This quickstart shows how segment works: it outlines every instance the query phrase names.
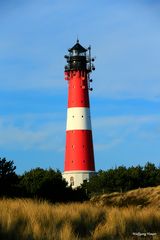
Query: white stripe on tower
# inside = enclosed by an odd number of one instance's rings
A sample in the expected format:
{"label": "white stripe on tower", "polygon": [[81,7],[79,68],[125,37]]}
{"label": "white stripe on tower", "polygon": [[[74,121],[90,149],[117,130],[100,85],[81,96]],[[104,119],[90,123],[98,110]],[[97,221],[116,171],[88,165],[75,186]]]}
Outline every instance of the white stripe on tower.
{"label": "white stripe on tower", "polygon": [[90,108],[82,107],[71,107],[73,108],[68,108],[67,113],[67,125],[66,130],[91,130],[91,123],[90,112]]}

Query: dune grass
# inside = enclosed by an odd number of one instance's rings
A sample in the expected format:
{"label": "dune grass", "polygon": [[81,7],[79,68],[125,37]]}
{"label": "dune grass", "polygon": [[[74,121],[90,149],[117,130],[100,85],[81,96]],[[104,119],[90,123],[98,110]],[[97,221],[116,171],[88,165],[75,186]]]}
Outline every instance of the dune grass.
{"label": "dune grass", "polygon": [[158,187],[153,187],[141,188],[133,190],[126,192],[119,192],[94,196],[91,198],[91,202],[99,206],[111,206],[118,207],[135,206],[140,208],[147,207],[153,207],[160,208],[160,186],[156,186]]}
{"label": "dune grass", "polygon": [[17,199],[13,200],[9,199],[0,199],[0,239],[3,240],[89,240],[93,239],[98,240],[103,240],[138,239],[140,239],[132,236],[132,232],[156,232],[157,236],[147,239],[160,239],[160,216],[160,212],[153,207],[149,207],[140,209],[136,207],[131,207],[123,208],[98,206],[88,203],[78,204],[80,203],[70,204],[59,204],[53,205],[46,202],[41,202],[24,199],[23,200]]}

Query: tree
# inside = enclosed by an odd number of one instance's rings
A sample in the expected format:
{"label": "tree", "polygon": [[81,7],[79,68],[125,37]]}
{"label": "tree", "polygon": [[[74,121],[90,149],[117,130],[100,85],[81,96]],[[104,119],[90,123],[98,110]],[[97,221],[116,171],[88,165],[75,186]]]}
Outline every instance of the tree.
{"label": "tree", "polygon": [[41,199],[48,200],[52,202],[59,202],[82,201],[87,200],[87,195],[83,188],[73,189],[72,188],[67,186],[67,182],[63,179],[60,171],[58,170],[56,171],[52,169],[46,170],[45,170],[41,168],[37,168],[35,169],[30,170],[32,171],[27,172],[22,176],[21,177],[20,185],[20,189],[23,189],[22,196],[25,197]]}
{"label": "tree", "polygon": [[133,166],[128,168],[128,183],[127,181],[128,190],[132,189],[136,189],[140,187],[141,187],[145,186],[143,185],[144,179],[144,174],[143,169],[142,167],[138,165],[139,166],[133,167]]}
{"label": "tree", "polygon": [[144,169],[144,187],[151,186],[156,186],[160,184],[159,173],[159,169],[156,168],[154,164],[148,162],[145,166]]}
{"label": "tree", "polygon": [[17,176],[15,172],[16,167],[14,166],[14,162],[12,161],[7,161],[6,158],[0,158],[0,196],[11,196],[13,191],[13,187],[17,180]]}
{"label": "tree", "polygon": [[21,188],[23,188],[23,194],[25,197],[29,197],[38,198],[49,200],[53,202],[56,202],[65,201],[67,196],[66,192],[67,190],[66,185],[67,187],[67,182],[63,179],[61,174],[59,170],[55,171],[53,169],[45,170],[41,168],[37,168],[35,169],[30,170],[32,171],[27,172],[22,176],[21,183]]}
{"label": "tree", "polygon": [[133,189],[135,189],[141,187],[147,187],[160,185],[160,168],[156,168],[154,164],[150,163],[147,163],[144,168],[140,166],[132,167],[127,168],[123,166],[119,166],[119,167],[114,169],[110,169],[106,171],[100,171],[94,176],[90,179],[90,181],[82,185],[85,190],[91,195],[97,193],[112,192],[127,191]]}

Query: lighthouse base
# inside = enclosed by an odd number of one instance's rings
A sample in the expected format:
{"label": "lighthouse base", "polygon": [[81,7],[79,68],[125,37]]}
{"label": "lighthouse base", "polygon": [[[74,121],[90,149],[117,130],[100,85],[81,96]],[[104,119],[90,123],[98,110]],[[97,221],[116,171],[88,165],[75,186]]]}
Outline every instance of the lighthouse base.
{"label": "lighthouse base", "polygon": [[64,179],[69,183],[67,184],[73,188],[76,188],[80,186],[84,181],[89,181],[90,177],[94,175],[95,173],[95,171],[65,171],[62,175]]}

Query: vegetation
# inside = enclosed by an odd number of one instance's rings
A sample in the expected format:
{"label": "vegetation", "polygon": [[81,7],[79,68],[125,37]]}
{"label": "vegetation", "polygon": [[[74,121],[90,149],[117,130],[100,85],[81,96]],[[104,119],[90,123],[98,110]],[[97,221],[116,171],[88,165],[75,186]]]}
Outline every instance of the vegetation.
{"label": "vegetation", "polygon": [[[73,190],[65,181],[62,177],[60,171],[51,169],[46,170],[39,168],[33,169],[20,176],[16,175],[13,161],[8,161],[4,158],[0,160],[0,240],[15,240],[19,239],[28,240],[68,240],[72,239],[83,240],[122,240],[140,239],[136,236],[133,236],[133,232],[152,233],[156,233],[156,236],[148,236],[144,239],[160,239],[160,187],[156,186],[160,184],[160,169],[153,164],[147,163],[144,168],[139,166],[127,168],[123,166],[105,171],[99,171],[98,174],[91,178],[90,182],[85,182],[80,188]],[[87,200],[89,195],[90,201],[83,203],[68,203]]]}
{"label": "vegetation", "polygon": [[63,180],[61,174],[59,171],[55,171],[51,169],[47,170],[41,169],[42,168],[37,168],[25,173],[22,177],[20,182],[21,186],[27,197],[40,198],[51,200],[55,202],[57,201],[61,201],[63,197],[63,193],[65,197],[66,188],[67,184],[64,179]]}
{"label": "vegetation", "polygon": [[53,205],[46,202],[41,202],[30,200],[10,200],[4,199],[0,201],[0,240],[15,240],[19,239],[28,240],[69,240],[73,239],[76,240],[108,240],[119,240],[121,239],[126,240],[133,239],[133,232],[154,233],[158,234],[153,238],[148,239],[159,239],[160,229],[160,212],[155,209],[157,208],[146,208],[140,209],[135,207],[123,208],[115,208],[99,207],[86,203],[81,204],[79,203]]}
{"label": "vegetation", "polygon": [[82,185],[87,191],[90,195],[91,195],[102,193],[123,192],[134,189],[147,187],[151,187],[160,185],[160,168],[157,168],[154,164],[150,163],[148,163],[143,167],[139,166],[126,168],[125,166],[121,166],[117,168],[104,171],[100,170],[97,174],[91,178],[89,182],[84,182],[86,183]]}
{"label": "vegetation", "polygon": [[114,192],[116,193],[105,194],[94,196],[90,199],[91,202],[99,206],[108,206],[121,207],[131,207],[135,206],[139,208],[150,207],[154,208],[156,206],[157,210],[159,208],[160,210],[160,186],[158,186],[156,187],[140,188],[135,190],[127,191],[129,192],[122,193]]}
{"label": "vegetation", "polygon": [[21,176],[17,176],[15,172],[16,167],[14,165],[13,161],[8,161],[4,158],[0,160],[0,197],[12,197],[27,198],[40,199],[47,200],[53,203],[58,202],[83,201],[88,199],[85,189],[79,188],[74,190],[69,186],[67,186],[67,182],[63,179],[60,171],[51,169],[46,170],[39,168],[33,169],[28,172],[26,172]]}
{"label": "vegetation", "polygon": [[45,170],[41,168],[36,168],[24,173],[23,175],[19,176],[15,173],[16,168],[13,161],[8,161],[4,158],[0,159],[0,197],[6,197],[33,198],[47,200],[53,202],[84,201],[97,194],[111,193],[116,192],[124,192],[135,189],[147,187],[151,187],[160,185],[160,168],[157,168],[153,163],[148,163],[143,167],[139,166],[127,168],[123,166],[105,171],[100,170],[96,175],[91,178],[89,182],[85,182],[80,188],[73,190],[62,177],[61,172],[58,170],[49,169]]}
{"label": "vegetation", "polygon": [[13,161],[7,161],[6,158],[0,158],[0,196],[11,196],[14,192],[15,188],[15,184],[17,183],[18,178],[15,172],[16,167],[14,165]]}

